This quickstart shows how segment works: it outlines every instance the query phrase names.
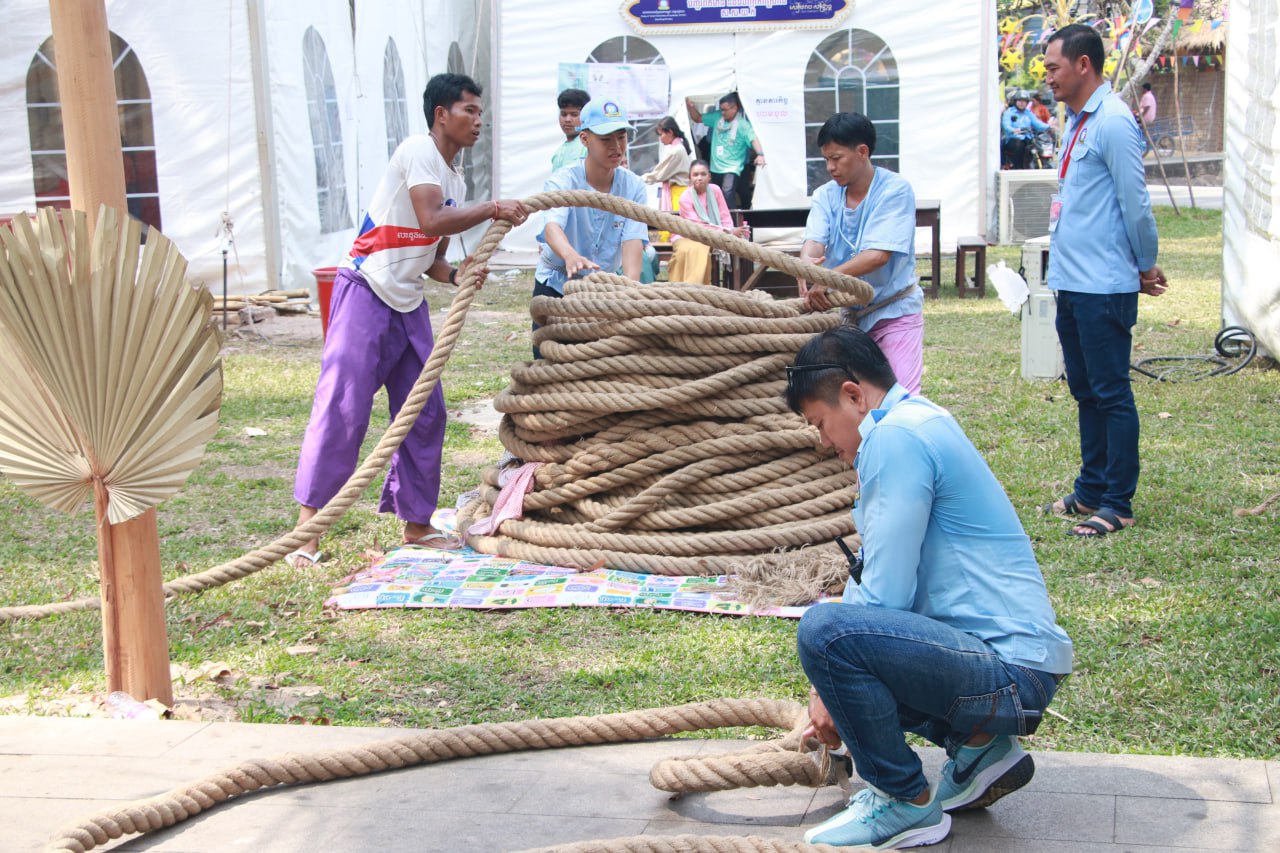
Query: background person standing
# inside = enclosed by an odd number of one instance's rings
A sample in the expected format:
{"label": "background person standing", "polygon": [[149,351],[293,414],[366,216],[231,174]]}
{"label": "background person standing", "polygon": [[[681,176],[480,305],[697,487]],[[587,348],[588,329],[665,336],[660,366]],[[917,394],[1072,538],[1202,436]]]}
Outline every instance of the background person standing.
{"label": "background person standing", "polygon": [[1134,524],[1132,502],[1139,476],[1139,419],[1130,383],[1131,330],[1136,321],[1138,292],[1159,296],[1168,285],[1157,263],[1158,238],[1142,167],[1143,139],[1131,112],[1101,75],[1105,49],[1095,29],[1074,23],[1052,34],[1045,55],[1048,86],[1069,108],[1059,169],[1059,193],[1051,202],[1048,286],[1057,293],[1056,327],[1062,347],[1069,388],[1078,405],[1081,465],[1072,493],[1043,508],[1051,512],[1090,516],[1067,531],[1074,536],[1103,536]]}
{"label": "background person standing", "polygon": [[572,88],[563,90],[558,96],[557,101],[559,111],[558,118],[559,127],[565,136],[565,140],[553,153],[551,160],[553,172],[579,162],[586,157],[586,149],[579,137],[578,127],[582,110],[590,100],[590,95],[583,90]]}
{"label": "background person standing", "polygon": [[742,183],[744,170],[749,152],[754,152],[753,161],[756,168],[766,166],[765,157],[758,139],[750,122],[743,113],[741,102],[736,92],[731,92],[720,99],[717,110],[702,114],[690,99],[686,97],[686,108],[691,119],[710,127],[710,164],[712,181],[721,188],[730,206],[739,209],[746,208],[751,194]]}
{"label": "background person standing", "polygon": [[1149,127],[1156,119],[1157,115],[1157,100],[1154,94],[1150,83],[1142,83],[1143,93],[1139,101],[1140,116],[1142,124]]}

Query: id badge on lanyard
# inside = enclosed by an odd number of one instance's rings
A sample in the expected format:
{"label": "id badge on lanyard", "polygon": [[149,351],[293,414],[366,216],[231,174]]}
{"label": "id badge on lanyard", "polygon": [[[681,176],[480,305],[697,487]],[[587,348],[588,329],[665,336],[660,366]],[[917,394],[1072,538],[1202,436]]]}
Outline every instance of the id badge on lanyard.
{"label": "id badge on lanyard", "polygon": [[[1064,184],[1074,149],[1081,136],[1090,113],[1082,113],[1078,122],[1074,133],[1069,144],[1064,152],[1059,170],[1059,188]],[[1050,206],[1049,227],[1049,233],[1055,232],[1061,216],[1063,201],[1061,192],[1052,195]]]}

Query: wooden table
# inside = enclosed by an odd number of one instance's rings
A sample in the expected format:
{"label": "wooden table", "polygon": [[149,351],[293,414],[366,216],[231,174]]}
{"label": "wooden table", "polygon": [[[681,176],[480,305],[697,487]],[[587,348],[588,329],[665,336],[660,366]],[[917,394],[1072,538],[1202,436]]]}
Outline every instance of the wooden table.
{"label": "wooden table", "polygon": [[[937,297],[940,280],[940,201],[935,199],[916,199],[916,228],[931,228],[930,273],[921,277],[921,286],[927,296]],[[798,208],[731,210],[734,226],[742,225],[744,218],[751,227],[753,241],[759,229],[786,228],[804,228],[810,208]],[[748,290],[757,285],[768,268],[764,266],[757,270],[750,259],[733,256],[733,264],[727,277],[713,264],[713,284],[731,287],[736,290]],[[789,254],[799,254],[800,244],[781,249]],[[929,278],[929,287],[924,287],[923,280]]]}

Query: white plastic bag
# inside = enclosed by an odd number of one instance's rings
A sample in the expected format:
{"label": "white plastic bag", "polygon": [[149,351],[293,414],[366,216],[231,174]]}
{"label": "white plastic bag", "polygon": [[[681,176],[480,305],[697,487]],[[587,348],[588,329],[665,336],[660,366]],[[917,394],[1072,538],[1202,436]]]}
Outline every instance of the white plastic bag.
{"label": "white plastic bag", "polygon": [[1012,313],[1018,313],[1022,305],[1029,298],[1029,289],[1024,279],[1015,271],[1009,268],[1002,259],[996,264],[987,266],[987,276],[995,288],[1000,299]]}

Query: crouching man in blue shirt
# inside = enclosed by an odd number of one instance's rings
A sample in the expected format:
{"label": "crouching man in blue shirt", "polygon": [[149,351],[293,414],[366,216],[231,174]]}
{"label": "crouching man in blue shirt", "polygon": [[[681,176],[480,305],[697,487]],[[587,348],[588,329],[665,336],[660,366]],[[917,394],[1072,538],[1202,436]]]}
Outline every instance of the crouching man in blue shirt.
{"label": "crouching man in blue shirt", "polygon": [[[842,602],[816,606],[806,613],[798,628],[799,657],[811,684],[809,735],[832,747],[847,746],[859,776],[867,783],[842,813],[805,833],[806,843],[885,849],[935,843],[948,836],[951,812],[988,806],[1031,780],[1035,765],[1016,738],[1035,732],[1060,680],[1071,671],[1072,642],[1058,624],[1028,538],[1003,488],[952,416],[943,408],[901,387],[878,345],[862,330],[846,325],[820,334],[801,349],[787,375],[787,400],[857,472],[860,492],[851,513],[863,538],[861,583],[849,582]],[[931,788],[903,733],[913,732],[946,749],[949,758],[936,785]]]}

